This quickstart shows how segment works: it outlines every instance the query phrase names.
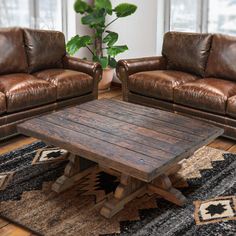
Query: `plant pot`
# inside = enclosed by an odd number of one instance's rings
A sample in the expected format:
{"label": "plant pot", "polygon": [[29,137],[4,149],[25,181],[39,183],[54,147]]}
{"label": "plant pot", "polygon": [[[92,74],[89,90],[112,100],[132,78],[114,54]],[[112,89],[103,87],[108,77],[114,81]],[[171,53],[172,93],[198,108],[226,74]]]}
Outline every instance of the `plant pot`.
{"label": "plant pot", "polygon": [[103,73],[102,78],[99,83],[98,86],[99,92],[105,92],[110,90],[111,83],[113,78],[114,73],[114,69],[109,67],[104,69],[103,68]]}

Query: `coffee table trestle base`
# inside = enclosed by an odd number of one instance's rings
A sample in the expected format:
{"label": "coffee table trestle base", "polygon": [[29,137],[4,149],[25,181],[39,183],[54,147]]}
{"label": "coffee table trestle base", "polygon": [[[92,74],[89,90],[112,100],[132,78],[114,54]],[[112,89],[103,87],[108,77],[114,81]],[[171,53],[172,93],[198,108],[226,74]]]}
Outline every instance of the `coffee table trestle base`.
{"label": "coffee table trestle base", "polygon": [[[155,193],[167,200],[179,206],[181,206],[185,203],[186,199],[182,193],[178,190],[173,187],[169,176],[172,175],[172,176],[181,169],[181,165],[177,164],[166,171],[166,174],[162,174],[152,181],[148,183],[142,181],[125,174],[121,173],[120,178],[120,183],[117,187],[112,197],[107,200],[101,209],[100,214],[109,219],[123,209],[125,204],[126,204],[137,197],[145,194],[146,193]],[[86,169],[81,171],[81,157],[71,154],[69,157],[69,162],[65,168],[64,175],[58,178],[52,186],[52,190],[58,193],[60,193],[72,187],[77,184],[79,180],[86,176],[97,168],[99,168],[99,165],[94,165]],[[104,166],[101,168],[107,172],[113,172]]]}

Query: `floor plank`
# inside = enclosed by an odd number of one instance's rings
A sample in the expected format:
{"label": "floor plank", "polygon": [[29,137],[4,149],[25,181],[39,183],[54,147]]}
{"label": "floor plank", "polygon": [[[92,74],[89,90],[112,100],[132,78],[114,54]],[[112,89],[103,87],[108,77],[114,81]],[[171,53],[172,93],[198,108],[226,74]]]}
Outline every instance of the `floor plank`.
{"label": "floor plank", "polygon": [[0,218],[0,229],[4,227],[10,223],[6,221],[5,220]]}
{"label": "floor plank", "polygon": [[234,145],[227,150],[227,151],[232,153],[236,153],[236,144]]}
{"label": "floor plank", "polygon": [[15,225],[11,224],[6,225],[5,227],[1,228],[0,233],[1,236],[32,236],[32,233]]}
{"label": "floor plank", "polygon": [[2,155],[16,149],[21,148],[24,146],[28,145],[38,140],[34,139],[36,138],[26,137],[22,135],[20,135],[12,139],[0,144],[0,155]]}
{"label": "floor plank", "polygon": [[220,137],[222,138],[219,138],[215,140],[211,143],[212,144],[207,145],[213,148],[227,151],[233,146],[235,145],[235,141],[228,139],[224,138]]}

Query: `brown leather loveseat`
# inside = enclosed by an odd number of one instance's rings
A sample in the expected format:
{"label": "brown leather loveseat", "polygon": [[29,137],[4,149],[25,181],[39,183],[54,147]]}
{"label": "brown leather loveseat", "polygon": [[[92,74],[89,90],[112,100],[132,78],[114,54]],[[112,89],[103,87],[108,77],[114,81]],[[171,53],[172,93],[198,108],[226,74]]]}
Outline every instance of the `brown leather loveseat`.
{"label": "brown leather loveseat", "polygon": [[95,99],[97,98],[98,86],[98,82],[102,72],[101,66],[98,64],[70,57],[66,55],[64,34],[60,32],[15,28],[7,28],[5,29],[0,29],[0,140],[17,133],[16,128],[17,124],[28,118],[66,106],[80,103]]}
{"label": "brown leather loveseat", "polygon": [[123,93],[123,100],[131,102],[151,106],[194,117],[217,125],[224,128],[225,131],[224,136],[236,139],[236,37],[234,37],[218,34],[206,34],[170,32],[165,34],[162,52],[162,56],[145,58],[122,60],[118,62],[117,70],[122,81]]}

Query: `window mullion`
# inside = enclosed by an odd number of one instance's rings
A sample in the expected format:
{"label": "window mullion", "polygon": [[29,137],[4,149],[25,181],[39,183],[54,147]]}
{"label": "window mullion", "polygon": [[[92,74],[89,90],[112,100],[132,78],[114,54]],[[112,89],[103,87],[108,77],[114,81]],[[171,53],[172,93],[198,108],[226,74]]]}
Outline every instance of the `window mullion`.
{"label": "window mullion", "polygon": [[67,0],[61,0],[62,12],[62,31],[64,32],[66,40],[68,39],[68,4]]}
{"label": "window mullion", "polygon": [[166,0],[165,3],[165,7],[164,5],[165,9],[165,16],[164,27],[164,31],[166,32],[170,31],[170,25],[171,9],[171,0]]}
{"label": "window mullion", "polygon": [[206,33],[208,32],[208,21],[209,5],[209,0],[201,0],[202,4],[202,27],[201,32]]}

